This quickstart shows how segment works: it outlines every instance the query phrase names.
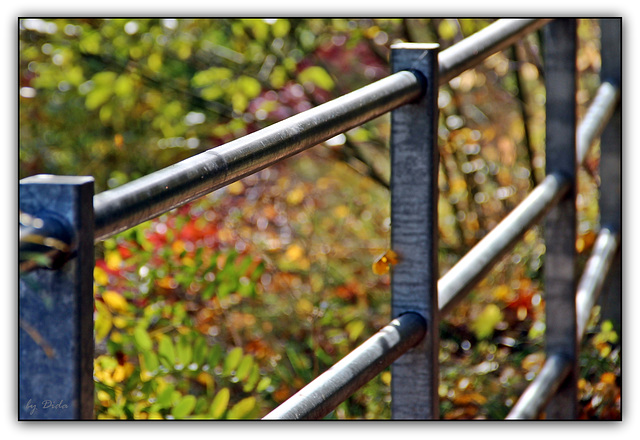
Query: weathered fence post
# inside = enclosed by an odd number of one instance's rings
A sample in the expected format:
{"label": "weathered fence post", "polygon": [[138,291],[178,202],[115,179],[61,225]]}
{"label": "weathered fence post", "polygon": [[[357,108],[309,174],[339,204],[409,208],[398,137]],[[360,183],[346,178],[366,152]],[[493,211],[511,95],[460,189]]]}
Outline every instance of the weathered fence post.
{"label": "weathered fence post", "polygon": [[556,19],[545,27],[545,45],[546,121],[546,174],[563,173],[572,183],[568,193],[550,212],[544,224],[546,253],[544,267],[546,299],[546,345],[547,359],[552,355],[560,355],[572,362],[572,370],[548,405],[546,419],[575,419],[577,415],[577,356],[578,350],[576,336],[576,251],[575,246],[576,230],[576,67],[577,23],[575,19]]}
{"label": "weathered fence post", "polygon": [[399,262],[392,269],[391,287],[392,295],[392,317],[411,311],[419,313],[428,321],[427,335],[417,346],[398,359],[392,366],[392,419],[435,419],[439,418],[438,385],[438,321],[437,284],[438,275],[437,254],[437,189],[439,156],[437,146],[438,44],[399,44],[392,46],[391,62],[393,73],[403,70],[410,70],[424,78],[425,94],[418,100],[391,112],[391,247],[399,256]]}
{"label": "weathered fence post", "polygon": [[[602,134],[600,145],[601,154],[600,163],[600,175],[601,179],[600,194],[600,220],[601,228],[606,228],[618,233],[622,233],[621,224],[621,145],[622,141],[621,126],[621,101],[617,106]],[[608,82],[617,87],[621,87],[621,19],[601,19],[601,53],[602,61],[601,82]],[[622,294],[621,263],[622,239],[601,297],[601,319],[606,320],[611,320],[616,331],[620,334],[621,328],[621,308]]]}
{"label": "weathered fence post", "polygon": [[59,268],[36,268],[20,274],[19,311],[19,419],[93,419],[93,413],[93,269],[94,265],[93,204],[93,178],[39,175],[20,180],[19,197],[20,212],[38,220],[34,222],[29,238],[34,245],[61,244],[60,239],[46,234],[38,235],[37,230],[51,230],[50,225],[55,224],[69,239],[69,244],[70,260]]}

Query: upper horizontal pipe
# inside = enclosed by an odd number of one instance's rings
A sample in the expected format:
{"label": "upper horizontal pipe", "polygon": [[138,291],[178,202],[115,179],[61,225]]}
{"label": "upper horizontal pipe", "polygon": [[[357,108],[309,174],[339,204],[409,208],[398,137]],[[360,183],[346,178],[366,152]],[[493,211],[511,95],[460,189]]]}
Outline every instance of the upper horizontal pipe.
{"label": "upper horizontal pipe", "polygon": [[408,71],[402,71],[348,94],[269,126],[261,130],[199,154],[114,189],[97,194],[94,198],[95,222],[95,240],[99,241],[118,232],[125,230],[260,170],[272,164],[364,123],[417,98],[423,93],[422,79]]}
{"label": "upper horizontal pipe", "polygon": [[594,142],[601,134],[612,115],[618,102],[620,95],[620,89],[608,82],[603,82],[598,89],[596,95],[588,109],[577,131],[577,163],[582,164]]}
{"label": "upper horizontal pipe", "polygon": [[538,29],[550,21],[552,19],[500,19],[440,53],[438,58],[439,64],[439,81],[442,86],[466,70],[473,67],[485,58],[508,47],[526,35]]}
{"label": "upper horizontal pipe", "polygon": [[[259,131],[192,157],[114,189],[103,192],[94,197],[95,221],[95,238],[96,242],[143,222],[226,185],[368,121],[417,98],[423,91],[421,79],[408,72],[399,72],[368,86],[272,125]],[[491,54],[505,48],[524,35],[544,25],[548,20],[536,19],[501,19],[439,54],[440,74],[440,84],[444,83]]]}

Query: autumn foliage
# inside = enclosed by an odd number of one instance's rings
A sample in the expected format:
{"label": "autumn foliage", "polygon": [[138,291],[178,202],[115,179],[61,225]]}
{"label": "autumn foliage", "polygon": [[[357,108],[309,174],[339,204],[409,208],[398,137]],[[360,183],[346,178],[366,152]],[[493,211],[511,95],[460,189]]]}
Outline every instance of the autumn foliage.
{"label": "autumn foliage", "polygon": [[[100,419],[259,419],[352,350],[390,320],[389,278],[398,257],[389,247],[389,119],[387,115],[96,245],[95,286],[95,412]],[[396,41],[439,41],[443,49],[489,24],[490,20],[416,19],[278,19],[179,19],[57,19],[20,22],[20,177],[40,173],[94,175],[97,192],[111,188],[315,106],[387,75],[389,46]],[[544,172],[544,76],[539,38],[535,33],[440,88],[439,266],[442,275],[540,182]],[[441,323],[440,380],[441,416],[445,419],[503,419],[544,362],[544,242],[536,226]],[[582,419],[620,419],[620,343],[611,323],[599,321],[596,308],[581,353],[580,406]],[[389,419],[390,372],[386,370],[338,407],[327,418]],[[597,148],[579,175],[579,238],[576,245],[582,259],[590,252],[598,225]],[[582,114],[598,85],[599,54],[597,21],[579,20],[579,106]]]}

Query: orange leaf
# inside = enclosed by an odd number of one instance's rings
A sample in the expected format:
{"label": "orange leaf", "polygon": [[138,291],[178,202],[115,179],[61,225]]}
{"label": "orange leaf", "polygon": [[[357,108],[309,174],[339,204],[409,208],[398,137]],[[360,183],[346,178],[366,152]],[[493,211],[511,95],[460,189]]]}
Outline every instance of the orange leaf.
{"label": "orange leaf", "polygon": [[373,272],[377,275],[383,275],[389,272],[390,266],[397,264],[399,260],[397,253],[389,249],[375,260],[372,266]]}

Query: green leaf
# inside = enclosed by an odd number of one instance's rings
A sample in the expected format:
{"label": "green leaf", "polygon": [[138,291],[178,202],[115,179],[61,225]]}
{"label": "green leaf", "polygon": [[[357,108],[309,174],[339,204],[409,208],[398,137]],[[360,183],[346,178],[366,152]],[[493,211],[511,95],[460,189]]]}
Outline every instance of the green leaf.
{"label": "green leaf", "polygon": [[226,357],[224,361],[223,370],[223,375],[229,375],[239,364],[242,358],[243,352],[241,347],[236,347],[230,351]]}
{"label": "green leaf", "polygon": [[472,324],[471,327],[478,339],[482,339],[489,338],[492,334],[497,324],[502,321],[503,317],[502,312],[498,306],[494,304],[488,304]]}
{"label": "green leaf", "polygon": [[88,93],[85,102],[85,107],[89,110],[94,110],[98,108],[107,102],[111,98],[112,94],[112,89],[105,87],[101,87],[95,89]]}
{"label": "green leaf", "polygon": [[225,387],[220,390],[216,395],[213,400],[211,405],[210,412],[212,418],[217,419],[221,418],[227,408],[229,401],[230,397],[230,393],[229,389]]}
{"label": "green leaf", "polygon": [[216,101],[220,99],[224,94],[224,89],[218,85],[216,84],[203,88],[201,91],[201,95],[203,99],[210,101]]}
{"label": "green leaf", "polygon": [[268,377],[263,377],[258,384],[256,388],[257,393],[258,392],[262,392],[266,390],[270,385],[271,383],[271,379]]}
{"label": "green leaf", "polygon": [[350,340],[353,341],[357,340],[364,330],[366,325],[362,320],[353,320],[346,325],[346,329]]}
{"label": "green leaf", "polygon": [[193,352],[193,362],[200,366],[204,364],[208,349],[206,340],[202,337],[198,337],[194,345]]}
{"label": "green leaf", "polygon": [[237,287],[237,283],[238,284],[236,280],[232,280],[232,281],[225,282],[220,284],[215,295],[219,298],[225,298],[235,291]]}
{"label": "green leaf", "polygon": [[260,93],[262,88],[260,82],[253,78],[247,76],[242,75],[238,79],[236,83],[239,89],[250,99],[257,97]]}
{"label": "green leaf", "polygon": [[243,391],[247,393],[251,392],[256,385],[258,381],[260,378],[260,371],[258,366],[255,362],[252,367],[251,372],[243,388]]}
{"label": "green leaf", "polygon": [[254,408],[256,404],[256,399],[252,396],[246,398],[241,400],[230,409],[227,415],[227,419],[241,419],[246,417]]}
{"label": "green leaf", "polygon": [[177,419],[183,419],[191,413],[195,407],[196,403],[196,397],[192,395],[186,395],[174,406],[171,412],[172,416]]}
{"label": "green leaf", "polygon": [[172,399],[174,391],[174,385],[168,384],[164,390],[159,394],[157,395],[156,402],[161,408],[168,408],[172,406]]}
{"label": "green leaf", "polygon": [[265,270],[265,266],[264,262],[260,262],[254,271],[252,272],[250,277],[253,282],[257,281],[264,272]]}
{"label": "green leaf", "polygon": [[301,72],[298,76],[298,80],[302,83],[310,82],[323,89],[328,91],[334,89],[334,84],[333,80],[329,74],[327,73],[325,69],[319,66],[311,66]]}
{"label": "green leaf", "polygon": [[154,352],[149,350],[143,352],[144,364],[144,368],[145,367],[147,371],[152,372],[156,371],[158,369],[159,365],[158,358]]}
{"label": "green leaf", "polygon": [[134,342],[140,351],[144,352],[145,351],[151,350],[152,346],[152,341],[150,337],[145,328],[139,326],[134,329],[133,336]]}
{"label": "green leaf", "polygon": [[309,367],[307,358],[299,356],[295,349],[292,345],[288,345],[285,350],[288,357],[294,369],[298,375],[303,376],[307,376]]}
{"label": "green leaf", "polygon": [[181,335],[178,343],[176,347],[177,355],[179,362],[184,366],[190,365],[193,355],[193,349],[190,341],[186,335]]}
{"label": "green leaf", "polygon": [[103,303],[99,301],[95,301],[95,305],[97,313],[94,326],[95,330],[95,334],[96,342],[101,342],[109,333],[112,327],[112,316],[107,307]]}
{"label": "green leaf", "polygon": [[206,300],[210,299],[212,297],[216,290],[216,284],[212,282],[207,285],[201,292],[201,297]]}
{"label": "green leaf", "polygon": [[289,20],[285,19],[278,19],[272,26],[272,34],[276,37],[285,37],[289,32],[291,26],[290,25]]}
{"label": "green leaf", "polygon": [[243,380],[248,376],[254,363],[253,356],[247,353],[242,359],[237,367],[236,376],[238,379]]}
{"label": "green leaf", "polygon": [[112,87],[118,75],[114,72],[108,71],[102,71],[93,75],[92,80],[96,87]]}
{"label": "green leaf", "polygon": [[223,353],[222,347],[218,344],[216,344],[210,349],[209,354],[209,356],[207,361],[209,366],[212,368],[216,367],[220,361],[222,357]]}
{"label": "green leaf", "polygon": [[160,361],[168,368],[172,368],[175,364],[175,352],[174,347],[172,341],[170,337],[166,335],[161,335],[158,348],[158,353],[160,357]]}
{"label": "green leaf", "polygon": [[117,96],[123,98],[129,96],[133,93],[134,89],[134,85],[133,81],[129,75],[123,74],[118,77],[114,84],[114,91]]}
{"label": "green leaf", "polygon": [[233,72],[229,69],[221,67],[213,67],[203,71],[198,72],[193,76],[191,81],[193,86],[198,88],[212,85],[226,79],[231,79],[233,76]]}

